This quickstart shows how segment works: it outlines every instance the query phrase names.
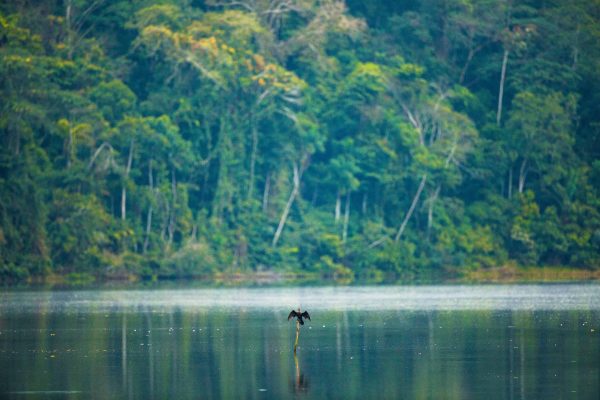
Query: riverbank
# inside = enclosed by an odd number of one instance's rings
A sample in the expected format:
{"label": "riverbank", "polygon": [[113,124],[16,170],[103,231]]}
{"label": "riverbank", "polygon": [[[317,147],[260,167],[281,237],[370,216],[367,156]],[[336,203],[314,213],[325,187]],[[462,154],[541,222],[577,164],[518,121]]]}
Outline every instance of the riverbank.
{"label": "riverbank", "polygon": [[459,280],[467,282],[480,283],[492,282],[497,283],[543,282],[587,281],[588,280],[600,280],[600,268],[594,269],[585,269],[561,267],[520,267],[511,265],[494,268],[462,271]]}
{"label": "riverbank", "polygon": [[500,267],[481,269],[452,269],[432,270],[394,274],[377,271],[362,275],[348,274],[325,275],[314,272],[266,271],[234,271],[184,277],[170,276],[142,276],[134,274],[124,274],[108,276],[86,273],[52,274],[30,278],[26,280],[15,282],[4,282],[5,285],[63,287],[101,286],[106,287],[111,286],[150,285],[170,282],[176,285],[186,282],[195,285],[218,286],[255,286],[278,285],[349,285],[364,284],[368,285],[387,284],[406,284],[507,283],[560,282],[600,280],[600,269],[581,269],[562,267],[524,267],[507,265]]}

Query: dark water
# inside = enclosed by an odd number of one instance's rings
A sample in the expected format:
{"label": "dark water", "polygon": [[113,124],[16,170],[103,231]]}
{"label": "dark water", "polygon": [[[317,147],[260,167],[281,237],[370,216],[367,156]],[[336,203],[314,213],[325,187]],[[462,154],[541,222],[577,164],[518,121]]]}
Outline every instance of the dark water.
{"label": "dark water", "polygon": [[[29,399],[56,398],[90,399],[215,398],[317,398],[366,399],[382,398],[429,399],[600,399],[600,285],[521,286],[436,286],[412,287],[231,289],[128,291],[5,292],[0,295],[0,398]],[[310,312],[313,319],[301,328],[297,359],[292,352],[296,324],[286,320],[289,309],[300,304]]]}

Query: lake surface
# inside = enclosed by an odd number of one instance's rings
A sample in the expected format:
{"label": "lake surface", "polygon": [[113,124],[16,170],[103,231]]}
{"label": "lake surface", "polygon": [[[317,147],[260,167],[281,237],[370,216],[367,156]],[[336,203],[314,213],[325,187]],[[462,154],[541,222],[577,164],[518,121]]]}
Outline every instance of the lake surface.
{"label": "lake surface", "polygon": [[[536,285],[332,287],[155,290],[25,291],[6,290],[0,294],[0,398],[28,399],[57,398],[87,399],[320,398],[361,399],[389,398],[448,399],[600,399],[600,284],[556,284]],[[292,353],[296,324],[286,319],[290,310],[300,305],[313,317],[301,329],[297,358]]]}

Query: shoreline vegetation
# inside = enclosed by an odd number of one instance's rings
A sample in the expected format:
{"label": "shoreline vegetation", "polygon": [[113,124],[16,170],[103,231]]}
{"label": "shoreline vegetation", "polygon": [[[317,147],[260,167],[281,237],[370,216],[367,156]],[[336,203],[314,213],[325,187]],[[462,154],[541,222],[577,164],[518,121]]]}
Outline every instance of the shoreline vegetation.
{"label": "shoreline vegetation", "polygon": [[417,282],[425,281],[504,282],[598,279],[600,252],[600,2],[580,0],[449,1],[429,0],[368,1],[358,0],[212,0],[192,1],[170,0],[14,0],[0,3],[0,282],[86,282],[177,279],[250,281]]}
{"label": "shoreline vegetation", "polygon": [[132,274],[115,276],[100,276],[87,273],[53,274],[41,277],[33,277],[23,281],[5,282],[5,286],[18,286],[81,287],[99,285],[111,285],[124,286],[140,284],[155,284],[166,283],[217,286],[256,286],[313,284],[318,285],[351,285],[362,284],[366,285],[389,284],[405,285],[410,284],[478,284],[491,283],[508,284],[531,283],[548,283],[594,281],[600,281],[600,268],[590,269],[578,269],[554,266],[538,267],[523,267],[512,265],[506,265],[500,267],[468,270],[452,268],[442,272],[398,275],[394,274],[373,273],[356,276],[352,273],[328,275],[312,272],[239,271],[223,272],[198,276],[175,277],[141,276]]}
{"label": "shoreline vegetation", "polygon": [[579,269],[564,267],[553,266],[543,267],[527,267],[503,266],[503,267],[484,269],[471,270],[463,272],[461,280],[467,282],[481,283],[488,282],[509,283],[532,282],[557,282],[580,281],[587,281],[600,280],[600,268],[590,269]]}

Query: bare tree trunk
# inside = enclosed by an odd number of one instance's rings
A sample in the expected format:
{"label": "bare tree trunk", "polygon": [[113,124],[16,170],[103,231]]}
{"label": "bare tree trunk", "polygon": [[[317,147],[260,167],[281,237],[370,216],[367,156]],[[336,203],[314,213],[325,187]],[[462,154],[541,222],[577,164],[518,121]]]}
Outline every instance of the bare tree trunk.
{"label": "bare tree trunk", "polygon": [[227,133],[231,125],[226,117],[227,113],[223,113],[219,118],[218,137],[215,147],[218,160],[217,165],[218,172],[217,173],[218,178],[215,184],[214,193],[212,201],[212,216],[218,223],[222,222],[224,210],[231,190],[230,179],[231,174],[229,168],[231,163],[232,153],[232,143],[231,139]]}
{"label": "bare tree trunk", "polygon": [[252,122],[252,145],[250,165],[250,174],[248,188],[248,199],[251,199],[252,197],[254,186],[255,167],[256,161],[258,142],[258,134],[256,126],[256,122]]}
{"label": "bare tree trunk", "polygon": [[479,50],[481,47],[474,48],[472,45],[472,36],[470,39],[470,44],[469,51],[467,57],[467,59],[461,71],[461,73],[459,79],[459,84],[461,85],[463,84],[466,77],[466,74],[472,60],[474,56]]}
{"label": "bare tree trunk", "polygon": [[362,209],[362,214],[366,214],[367,210],[367,193],[366,191],[363,195],[362,204],[361,211]]}
{"label": "bare tree trunk", "polygon": [[509,170],[508,185],[508,199],[511,199],[512,197],[512,188],[513,174],[513,170],[512,165]]}
{"label": "bare tree trunk", "polygon": [[[79,10],[78,15],[74,15],[76,11],[73,7],[73,0],[66,0],[65,21],[67,36],[66,35],[67,55],[68,59],[72,60],[75,49],[79,43],[93,27],[93,24],[86,24],[86,21],[89,21],[88,17],[102,5],[106,0],[97,0],[90,3],[85,9]],[[86,30],[82,31],[85,26]]]}
{"label": "bare tree trunk", "polygon": [[[151,233],[151,229],[153,209],[152,199],[151,198],[148,211],[147,215],[146,228],[145,237],[143,245],[143,254],[146,254],[148,248],[149,242],[149,238]],[[153,195],[153,184],[152,163],[152,159],[150,159],[148,167],[148,181],[149,183],[150,197],[154,196]]]}
{"label": "bare tree trunk", "polygon": [[428,210],[427,231],[427,239],[429,240],[431,228],[432,228],[433,220],[433,212],[434,204],[438,198],[441,187],[441,185],[438,185],[434,192],[428,201]]}
{"label": "bare tree trunk", "polygon": [[579,49],[578,49],[580,30],[580,24],[577,24],[575,40],[573,46],[573,53],[572,63],[571,67],[573,71],[577,69],[579,54]]}
{"label": "bare tree trunk", "polygon": [[346,200],[344,217],[343,226],[342,243],[345,243],[347,238],[350,209],[350,191],[348,191],[346,195]]}
{"label": "bare tree trunk", "polygon": [[164,217],[162,221],[161,232],[161,241],[164,245],[166,233],[168,229],[170,212],[170,208],[169,204],[168,199],[165,198],[165,196],[161,196],[163,197],[164,209],[165,207]]}
{"label": "bare tree trunk", "polygon": [[383,236],[377,240],[369,244],[370,245],[366,248],[368,249],[371,249],[380,245],[390,238],[386,235],[387,236]]}
{"label": "bare tree trunk", "polygon": [[316,184],[313,193],[313,195],[311,201],[311,206],[314,207],[316,206],[318,196],[318,192],[319,186],[317,185]]}
{"label": "bare tree trunk", "polygon": [[421,146],[425,146],[425,139],[423,133],[423,128],[420,120],[417,115],[413,114],[410,110],[404,103],[400,102],[400,104],[410,122],[417,131],[419,136],[419,143]]}
{"label": "bare tree trunk", "polygon": [[201,197],[202,201],[205,201],[207,194],[210,167],[212,158],[214,155],[214,151],[212,143],[212,135],[211,128],[207,119],[204,119],[204,134],[206,142],[207,152],[207,156],[205,160],[202,164],[207,165],[203,169],[202,178],[201,193]]}
{"label": "bare tree trunk", "polygon": [[273,238],[272,245],[274,247],[276,246],[288,217],[291,207],[295,199],[299,192],[300,185],[301,171],[299,171],[298,165],[295,161],[293,164],[293,188],[280,219],[278,226]]}
{"label": "bare tree trunk", "polygon": [[263,194],[263,199],[262,206],[263,212],[266,212],[268,208],[269,195],[270,189],[270,185],[271,175],[268,171],[265,182],[265,186]]}
{"label": "bare tree trunk", "polygon": [[444,1],[442,4],[444,10],[442,10],[441,33],[442,33],[440,43],[441,41],[441,47],[438,54],[444,61],[448,60],[450,43],[447,32],[448,28],[448,16],[447,18],[448,13],[447,6]]}
{"label": "bare tree trunk", "polygon": [[168,241],[168,248],[170,249],[173,241],[175,225],[176,221],[176,213],[177,193],[176,182],[175,171],[173,167],[171,171],[172,179],[171,185],[172,195],[172,204],[170,216],[169,220],[168,231],[169,236]]}
{"label": "bare tree trunk", "polygon": [[67,34],[67,46],[68,52],[67,56],[70,61],[72,59],[73,51],[73,41],[72,34],[73,36],[72,23],[72,0],[67,0],[65,16],[65,22]]}
{"label": "bare tree trunk", "polygon": [[127,188],[126,190],[124,185],[123,188],[121,190],[121,220],[125,221],[125,217],[126,217],[125,213],[127,212],[126,208],[127,200]]}
{"label": "bare tree trunk", "polygon": [[427,176],[425,173],[422,178],[416,193],[414,197],[411,205],[398,231],[395,237],[395,242],[398,242],[405,229],[408,222],[413,213],[417,203],[419,199],[426,182]]}
{"label": "bare tree trunk", "polygon": [[521,164],[521,166],[519,172],[518,193],[522,193],[524,189],[526,178],[528,172],[527,163],[527,159],[524,159]]}
{"label": "bare tree trunk", "polygon": [[69,169],[71,165],[71,161],[73,150],[73,131],[71,121],[69,121],[68,135],[69,135],[68,139],[67,150],[67,169]]}
{"label": "bare tree trunk", "polygon": [[[134,139],[131,139],[130,143],[128,159],[125,174],[125,180],[127,180],[131,169],[133,157]],[[121,200],[121,219],[124,220],[126,219],[126,182],[124,182],[122,187]]]}
{"label": "bare tree trunk", "polygon": [[96,159],[105,148],[108,148],[111,153],[113,149],[107,142],[103,142],[95,151],[88,164],[87,169],[90,170],[94,164]]}
{"label": "bare tree trunk", "polygon": [[504,88],[506,75],[507,64],[509,55],[509,52],[506,48],[504,51],[502,64],[500,84],[499,87],[498,105],[497,112],[497,125],[500,126],[501,120],[502,109]]}
{"label": "bare tree trunk", "polygon": [[146,254],[147,252],[148,247],[149,243],[149,239],[151,232],[152,217],[153,213],[153,207],[150,203],[149,208],[147,214],[146,228],[146,232],[144,241],[143,246],[143,254]]}
{"label": "bare tree trunk", "polygon": [[19,157],[20,155],[20,147],[21,149],[20,142],[20,134],[19,129],[16,129],[14,140],[14,152],[15,156]]}
{"label": "bare tree trunk", "polygon": [[336,199],[335,210],[335,223],[337,224],[339,221],[341,214],[341,199],[339,190],[338,190]]}

